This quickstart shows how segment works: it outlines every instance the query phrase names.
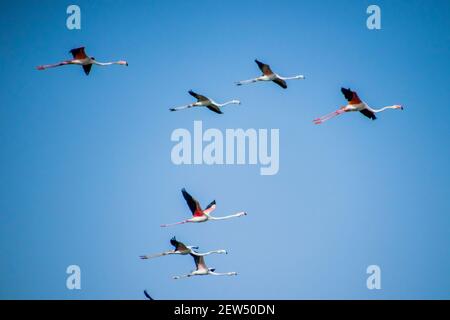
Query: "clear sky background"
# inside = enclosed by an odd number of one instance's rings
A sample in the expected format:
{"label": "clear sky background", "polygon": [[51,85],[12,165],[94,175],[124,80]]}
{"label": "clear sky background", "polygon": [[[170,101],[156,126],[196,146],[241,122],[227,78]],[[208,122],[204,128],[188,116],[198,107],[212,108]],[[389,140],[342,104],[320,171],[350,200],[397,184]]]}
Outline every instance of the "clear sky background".
{"label": "clear sky background", "polygon": [[[0,38],[2,58],[0,77],[0,297],[35,299],[143,299],[143,288],[157,299],[311,299],[450,298],[450,180],[449,159],[450,1],[225,1],[76,1],[82,11],[82,30],[70,31],[66,27],[68,1],[21,1],[4,3],[0,12]],[[202,120],[204,128],[280,128],[280,172],[274,176],[260,176],[258,166],[175,166],[170,160],[172,130],[179,128],[193,129],[193,120]],[[149,261],[140,260],[138,255],[169,250],[171,236],[203,250],[228,249],[230,254],[208,256],[206,262],[219,271],[238,271],[238,277],[198,277],[175,281],[171,277],[194,269],[191,257],[165,257]],[[385,111],[374,122],[357,113],[343,115],[318,127],[311,120],[346,104],[339,87],[351,87],[373,107],[402,103],[404,111]],[[189,211],[181,195],[180,188],[185,187],[204,205],[216,198],[218,216],[246,210],[249,216],[215,223],[185,225],[162,229],[158,225],[188,218]],[[35,66],[70,58],[69,49],[85,45],[87,53],[100,61],[127,59],[130,67],[93,68],[88,78],[77,65],[37,72]],[[272,83],[259,83],[239,88],[232,83],[260,75],[254,58],[270,64],[281,75],[306,74],[306,81],[291,81],[286,91]],[[189,88],[221,101],[239,98],[243,105],[225,107],[223,116],[203,109],[172,113],[167,108],[191,102]],[[366,29],[367,6],[376,3],[382,9],[382,30],[373,31]],[[382,290],[366,289],[366,267],[373,264],[382,267]],[[66,290],[66,267],[72,264],[80,265],[82,291]]]}

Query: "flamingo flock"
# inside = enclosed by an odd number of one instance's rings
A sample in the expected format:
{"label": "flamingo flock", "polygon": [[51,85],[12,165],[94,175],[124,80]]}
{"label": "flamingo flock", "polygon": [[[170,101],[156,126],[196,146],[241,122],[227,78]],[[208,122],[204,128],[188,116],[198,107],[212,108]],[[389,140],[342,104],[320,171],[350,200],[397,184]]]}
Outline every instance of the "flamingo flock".
{"label": "flamingo flock", "polygon": [[[189,246],[177,240],[176,237],[171,237],[170,242],[174,249],[155,254],[145,255],[141,255],[140,259],[146,260],[164,256],[173,255],[191,256],[194,260],[196,269],[187,274],[173,277],[173,279],[178,279],[204,275],[221,276],[232,276],[237,275],[237,272],[225,272],[221,273],[215,272],[215,268],[209,268],[205,262],[205,256],[213,254],[227,254],[228,252],[223,249],[209,251],[202,253],[198,253],[199,246]],[[363,115],[372,120],[377,119],[376,114],[390,109],[395,110],[403,110],[402,105],[392,105],[377,109],[372,108],[366,103],[360,99],[357,93],[349,88],[341,88],[341,91],[348,103],[344,106],[335,111],[313,120],[316,125],[321,124],[344,113],[359,111]],[[246,216],[247,212],[241,211],[230,215],[218,217],[210,215],[216,208],[216,200],[212,201],[203,210],[198,200],[193,197],[183,188],[181,192],[191,212],[191,217],[176,223],[166,224],[160,226],[165,227],[190,223],[202,223],[202,222],[223,220]],[[100,66],[108,66],[115,65],[128,66],[128,62],[124,60],[119,60],[111,62],[99,62],[93,57],[87,55],[85,51],[85,47],[80,47],[68,51],[72,54],[73,59],[63,61],[53,64],[41,65],[36,68],[39,70],[44,70],[57,67],[69,65],[77,65],[82,67],[85,74],[89,75],[93,65]],[[262,73],[261,76],[247,80],[238,81],[235,84],[239,86],[259,82],[265,82],[269,81],[273,82],[284,89],[288,88],[287,81],[294,80],[305,80],[305,75],[297,75],[288,77],[284,77],[272,71],[271,67],[255,58],[255,62]],[[170,108],[169,111],[177,111],[199,107],[204,107],[217,114],[223,114],[222,108],[230,104],[240,105],[242,101],[235,99],[223,103],[219,103],[210,98],[190,90],[188,93],[198,101],[186,105]],[[154,300],[145,289],[144,294],[147,299]]]}

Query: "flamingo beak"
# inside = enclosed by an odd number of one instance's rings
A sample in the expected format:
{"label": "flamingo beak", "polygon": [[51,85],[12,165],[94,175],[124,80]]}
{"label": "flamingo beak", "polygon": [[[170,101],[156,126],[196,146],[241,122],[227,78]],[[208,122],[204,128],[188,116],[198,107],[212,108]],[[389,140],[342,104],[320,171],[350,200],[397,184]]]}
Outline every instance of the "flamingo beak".
{"label": "flamingo beak", "polygon": [[399,109],[404,110],[404,107],[402,106],[399,107],[401,108]]}

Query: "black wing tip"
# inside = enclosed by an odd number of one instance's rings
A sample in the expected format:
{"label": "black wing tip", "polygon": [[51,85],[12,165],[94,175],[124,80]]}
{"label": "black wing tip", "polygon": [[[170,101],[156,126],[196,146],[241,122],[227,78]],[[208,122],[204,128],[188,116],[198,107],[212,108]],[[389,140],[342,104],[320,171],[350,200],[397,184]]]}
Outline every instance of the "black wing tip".
{"label": "black wing tip", "polygon": [[144,291],[144,295],[150,300],[154,300],[148,293],[145,289]]}
{"label": "black wing tip", "polygon": [[172,239],[171,237],[170,243],[172,246],[177,247],[178,243],[178,240],[177,242],[175,235]]}
{"label": "black wing tip", "polygon": [[83,49],[85,49],[85,46],[81,46],[81,47],[74,48],[70,50],[69,49],[69,53],[70,53]]}
{"label": "black wing tip", "polygon": [[211,205],[216,205],[216,200],[213,200],[211,203]]}
{"label": "black wing tip", "polygon": [[257,65],[262,67],[263,66],[266,64],[262,62],[257,59],[255,59],[255,61]]}

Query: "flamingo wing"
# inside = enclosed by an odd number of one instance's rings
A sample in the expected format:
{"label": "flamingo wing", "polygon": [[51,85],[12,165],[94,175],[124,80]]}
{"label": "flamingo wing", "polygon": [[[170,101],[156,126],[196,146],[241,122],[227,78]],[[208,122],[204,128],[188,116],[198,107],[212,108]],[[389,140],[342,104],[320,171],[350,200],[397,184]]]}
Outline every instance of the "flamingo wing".
{"label": "flamingo wing", "polygon": [[89,75],[90,71],[92,67],[92,64],[88,64],[86,65],[82,65],[84,71],[86,75]]}
{"label": "flamingo wing", "polygon": [[205,263],[204,258],[203,256],[199,256],[191,254],[191,255],[194,259],[196,266],[196,270],[205,269],[207,269],[207,267]]}
{"label": "flamingo wing", "polygon": [[277,84],[283,88],[286,89],[287,87],[286,81],[283,80],[279,78],[277,78],[272,81]]}
{"label": "flamingo wing", "polygon": [[367,109],[364,109],[360,111],[362,114],[372,120],[376,120],[377,119],[374,112],[371,111]]}
{"label": "flamingo wing", "polygon": [[213,104],[209,105],[208,104],[207,108],[212,111],[219,114],[223,114],[223,113],[219,107]]}
{"label": "flamingo wing", "polygon": [[198,201],[195,199],[183,188],[182,191],[183,196],[187,203],[194,217],[195,216],[202,216],[203,214],[203,212]]}
{"label": "flamingo wing", "polygon": [[360,104],[361,102],[361,101],[356,92],[353,91],[348,88],[349,89],[344,88],[341,88],[341,91],[346,99],[349,103],[350,104]]}
{"label": "flamingo wing", "polygon": [[188,92],[188,93],[199,101],[208,101],[210,100],[206,97],[202,95],[195,93],[195,92],[191,90],[189,91]]}
{"label": "flamingo wing", "polygon": [[270,67],[270,66],[261,62],[256,59],[255,60],[255,61],[260,69],[264,75],[269,76],[273,74],[273,72]]}
{"label": "flamingo wing", "polygon": [[146,292],[148,291],[144,290],[144,294],[148,300],[155,300]]}
{"label": "flamingo wing", "polygon": [[204,213],[208,214],[215,210],[216,208],[216,202],[214,199],[206,208],[204,211]]}
{"label": "flamingo wing", "polygon": [[79,47],[81,48],[77,48],[70,50],[70,52],[73,56],[74,59],[83,59],[87,58],[87,56],[84,49],[86,48],[84,47]]}
{"label": "flamingo wing", "polygon": [[185,251],[189,249],[183,244],[183,243],[176,240],[176,237],[173,237],[170,241],[171,244],[175,247],[175,251]]}

